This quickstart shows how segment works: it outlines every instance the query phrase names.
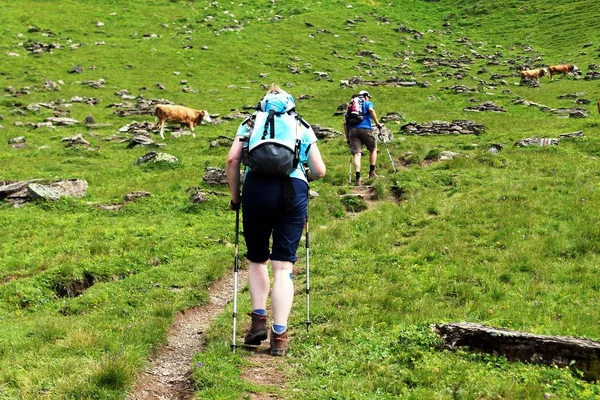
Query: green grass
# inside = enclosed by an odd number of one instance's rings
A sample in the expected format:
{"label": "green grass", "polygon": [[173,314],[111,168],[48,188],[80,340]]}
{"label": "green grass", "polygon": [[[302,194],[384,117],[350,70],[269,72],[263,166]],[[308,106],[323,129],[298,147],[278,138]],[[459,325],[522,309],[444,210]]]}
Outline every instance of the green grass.
{"label": "green grass", "polygon": [[[227,187],[207,185],[202,178],[207,167],[224,167],[228,148],[208,146],[219,136],[232,137],[239,121],[197,127],[196,137],[167,138],[165,151],[181,160],[175,167],[133,165],[147,150],[105,140],[131,121],[153,121],[151,116],[117,117],[109,104],[124,102],[116,93],[122,89],[147,99],[165,99],[223,116],[257,102],[269,83],[278,82],[299,99],[298,110],[311,123],[341,130],[341,118],[333,114],[359,87],[347,89],[338,83],[358,75],[367,81],[405,80],[430,83],[428,87],[365,86],[371,92],[379,116],[398,111],[406,120],[387,124],[396,138],[379,152],[375,207],[354,214],[364,203],[339,197],[351,192],[348,183],[349,152],[342,138],[319,142],[328,168],[327,176],[311,186],[320,196],[311,201],[311,332],[305,335],[303,272],[296,278],[296,302],[290,322],[293,341],[282,368],[288,384],[277,392],[282,398],[333,399],[542,399],[594,399],[600,397],[600,388],[570,369],[511,363],[500,357],[442,350],[430,324],[467,321],[543,334],[581,336],[600,340],[600,252],[597,207],[600,202],[597,159],[600,155],[596,101],[600,96],[598,81],[542,78],[539,89],[518,85],[520,67],[571,62],[586,72],[597,62],[600,3],[585,0],[559,4],[540,1],[360,2],[323,1],[281,2],[141,1],[8,1],[0,4],[0,88],[29,89],[30,95],[0,97],[0,180],[84,178],[90,186],[85,198],[28,204],[18,209],[0,201],[0,399],[123,399],[153,350],[163,343],[175,313],[208,300],[206,289],[217,278],[230,273],[233,256],[234,215],[227,211]],[[241,371],[252,362],[245,350],[230,354],[231,306],[208,331],[207,349],[196,357],[194,376],[198,398],[237,399],[274,390],[241,380]],[[67,101],[75,96],[100,98],[98,106],[76,103],[63,109],[80,121],[88,115],[112,126],[90,130],[82,126],[33,129],[25,124],[42,122],[52,110],[28,111],[30,103]],[[398,128],[406,122],[470,119],[487,127],[483,135],[406,137]],[[579,92],[590,101],[588,118],[561,118],[535,108],[513,103],[521,98],[557,109],[576,105],[558,96]],[[513,146],[522,137],[550,137],[581,130],[585,138],[561,139],[559,147],[523,148]],[[125,194],[140,189],[152,196],[128,203],[119,211],[102,211],[98,205],[122,203]],[[430,70],[421,61],[426,58],[458,60],[467,56],[473,61],[458,68],[443,66]],[[470,113],[462,109],[489,100],[507,109],[508,113]],[[95,150],[65,148],[60,139],[82,133]],[[34,42],[61,44],[51,53],[31,54],[24,48]],[[190,204],[188,188],[212,192],[204,204]],[[431,162],[445,149],[465,156],[448,162]],[[5,144],[15,136],[26,136],[28,147],[17,150]],[[455,94],[446,88],[457,84],[477,89],[475,93]],[[421,39],[395,29],[402,25],[425,34]],[[248,292],[241,290],[238,308],[249,308]],[[44,90],[46,80],[61,81],[60,90]],[[401,158],[408,164],[394,172],[386,150],[393,155],[397,168]],[[498,155],[487,152],[491,142],[505,146]],[[80,84],[105,79],[102,89]],[[182,79],[198,93],[184,93]],[[81,75],[68,73],[77,64],[83,68]],[[360,51],[372,51],[378,57],[358,56]],[[490,76],[504,74],[505,85]],[[329,79],[317,79],[317,72],[327,72]],[[403,193],[400,201],[393,199],[393,190]],[[297,265],[304,270],[303,248]],[[247,321],[239,320],[238,333]]]}

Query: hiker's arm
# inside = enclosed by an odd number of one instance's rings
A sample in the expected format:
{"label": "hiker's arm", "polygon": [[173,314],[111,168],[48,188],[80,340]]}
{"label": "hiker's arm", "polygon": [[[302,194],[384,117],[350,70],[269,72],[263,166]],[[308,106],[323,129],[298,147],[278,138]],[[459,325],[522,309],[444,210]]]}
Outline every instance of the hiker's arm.
{"label": "hiker's arm", "polygon": [[382,125],[383,126],[379,121],[376,112],[374,108],[370,108],[369,111],[370,115],[372,116],[373,120],[378,128],[381,129]]}
{"label": "hiker's arm", "polygon": [[316,180],[321,178],[325,175],[326,171],[326,167],[321,155],[320,151],[316,143],[313,143],[311,147],[308,159],[308,176],[310,180]]}
{"label": "hiker's arm", "polygon": [[[343,123],[343,128],[345,136],[346,141],[349,145],[349,134],[347,124],[345,120]],[[600,108],[600,102],[599,104],[599,110]]]}
{"label": "hiker's arm", "polygon": [[242,144],[239,136],[236,136],[230,149],[227,160],[226,169],[226,175],[231,195],[232,202],[239,205],[241,201],[240,188],[240,166],[242,155]]}

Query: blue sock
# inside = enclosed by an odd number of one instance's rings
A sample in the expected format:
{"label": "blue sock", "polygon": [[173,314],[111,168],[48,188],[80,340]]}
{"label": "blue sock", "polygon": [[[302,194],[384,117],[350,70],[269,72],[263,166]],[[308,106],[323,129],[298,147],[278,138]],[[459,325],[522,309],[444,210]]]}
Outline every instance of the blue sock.
{"label": "blue sock", "polygon": [[254,313],[261,316],[266,316],[267,314],[266,310],[264,309],[256,309],[252,311],[254,312],[252,313]]}
{"label": "blue sock", "polygon": [[281,334],[285,332],[287,328],[287,326],[285,325],[280,325],[274,324],[273,327],[273,331],[278,334]]}

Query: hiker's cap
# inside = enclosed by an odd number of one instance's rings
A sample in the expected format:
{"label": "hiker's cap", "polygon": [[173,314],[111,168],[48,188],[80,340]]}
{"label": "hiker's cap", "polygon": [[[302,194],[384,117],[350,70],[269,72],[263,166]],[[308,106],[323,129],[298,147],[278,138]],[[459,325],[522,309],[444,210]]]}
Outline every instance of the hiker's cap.
{"label": "hiker's cap", "polygon": [[365,95],[369,97],[371,97],[371,96],[368,91],[364,90],[360,91],[359,94],[361,96],[365,96]]}

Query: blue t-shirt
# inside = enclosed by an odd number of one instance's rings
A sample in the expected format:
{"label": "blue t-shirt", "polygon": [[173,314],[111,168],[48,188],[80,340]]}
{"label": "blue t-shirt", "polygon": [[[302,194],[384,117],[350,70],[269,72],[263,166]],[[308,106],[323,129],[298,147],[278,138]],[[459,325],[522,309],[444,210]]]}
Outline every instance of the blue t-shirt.
{"label": "blue t-shirt", "polygon": [[[301,131],[301,142],[299,154],[299,162],[297,168],[289,175],[290,177],[300,179],[307,182],[307,180],[302,165],[308,161],[312,144],[318,141],[316,136],[311,126],[307,128],[298,121],[298,127]],[[237,136],[243,137],[248,134],[249,125],[241,123],[237,130],[236,135]],[[246,172],[252,170],[248,167],[246,167]]]}
{"label": "blue t-shirt", "polygon": [[365,100],[363,104],[363,111],[364,117],[362,121],[357,125],[350,125],[348,130],[355,128],[369,129],[370,131],[372,128],[372,117],[370,113],[369,112],[370,109],[374,108],[374,104],[370,101]]}

